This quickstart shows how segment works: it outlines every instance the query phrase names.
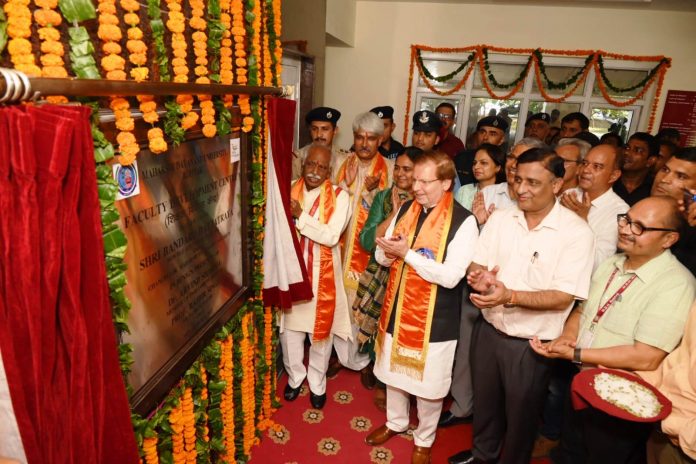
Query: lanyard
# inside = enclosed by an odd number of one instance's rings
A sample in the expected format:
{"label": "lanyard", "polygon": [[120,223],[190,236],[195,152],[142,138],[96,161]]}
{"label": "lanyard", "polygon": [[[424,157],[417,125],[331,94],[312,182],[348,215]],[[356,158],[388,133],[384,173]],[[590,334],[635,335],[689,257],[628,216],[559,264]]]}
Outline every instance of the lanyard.
{"label": "lanyard", "polygon": [[[637,275],[635,273],[631,278],[626,281],[599,309],[597,313],[593,319],[590,327],[590,331],[594,332],[594,330],[599,321],[607,311],[630,285],[636,279]],[[606,285],[602,295],[607,291],[614,278],[618,272],[618,269],[615,269],[611,275]]]}

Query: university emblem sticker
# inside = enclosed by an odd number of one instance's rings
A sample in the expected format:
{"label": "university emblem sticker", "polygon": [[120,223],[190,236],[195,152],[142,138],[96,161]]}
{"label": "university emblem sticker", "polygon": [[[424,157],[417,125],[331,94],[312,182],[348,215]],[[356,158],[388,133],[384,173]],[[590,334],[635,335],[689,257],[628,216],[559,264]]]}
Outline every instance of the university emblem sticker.
{"label": "university emblem sticker", "polygon": [[134,196],[140,193],[139,179],[137,165],[137,161],[135,161],[130,165],[124,166],[116,163],[112,166],[114,179],[118,186],[118,192],[116,196],[116,201]]}
{"label": "university emblem sticker", "polygon": [[429,116],[426,112],[422,112],[420,116],[419,117],[419,122],[424,124],[429,122]]}
{"label": "university emblem sticker", "polygon": [[420,248],[414,251],[418,252],[417,253],[429,259],[433,260],[435,259],[435,255],[433,251],[431,249],[427,248]]}

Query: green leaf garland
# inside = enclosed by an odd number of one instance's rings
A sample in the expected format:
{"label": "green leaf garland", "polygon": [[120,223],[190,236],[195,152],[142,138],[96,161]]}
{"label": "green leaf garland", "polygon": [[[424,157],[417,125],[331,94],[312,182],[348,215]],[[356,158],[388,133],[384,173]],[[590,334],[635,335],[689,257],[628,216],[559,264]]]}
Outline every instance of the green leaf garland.
{"label": "green leaf garland", "polygon": [[445,75],[441,76],[434,76],[427,68],[423,60],[420,48],[417,51],[417,58],[419,62],[420,68],[423,69],[424,74],[430,79],[442,83],[447,82],[455,76],[462,71],[475,59],[476,55],[476,51],[472,52],[465,61],[461,63],[459,67],[453,71]]}

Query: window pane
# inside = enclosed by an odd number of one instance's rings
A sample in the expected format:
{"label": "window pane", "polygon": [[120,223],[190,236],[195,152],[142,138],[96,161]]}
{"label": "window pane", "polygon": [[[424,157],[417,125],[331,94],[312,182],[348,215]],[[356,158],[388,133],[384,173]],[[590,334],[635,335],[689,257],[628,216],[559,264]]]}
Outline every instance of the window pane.
{"label": "window pane", "polygon": [[[508,64],[490,63],[490,70],[494,77],[499,84],[509,84],[519,77],[525,66],[524,64]],[[485,89],[481,80],[480,68],[476,68],[475,73],[474,89]],[[498,93],[506,92],[512,90],[512,88],[501,88],[494,85],[487,76],[487,80],[491,88]]]}
{"label": "window pane", "polygon": [[609,132],[614,132],[621,136],[625,143],[627,137],[633,118],[637,116],[636,111],[627,109],[618,109],[614,107],[604,106],[594,106],[592,109],[592,115],[590,123],[590,132],[599,137]]}
{"label": "window pane", "polygon": [[[554,83],[564,83],[581,71],[583,67],[555,66],[545,66],[547,76]],[[542,74],[542,83],[543,81],[545,91],[550,95],[557,96],[563,95],[571,89],[575,82],[567,87],[562,89],[551,89],[547,80],[546,80]],[[585,83],[584,81],[575,91],[574,95],[582,95],[584,91]],[[536,77],[533,80],[533,93],[539,92]]]}
{"label": "window pane", "polygon": [[[457,70],[464,62],[459,62],[440,60],[423,60],[424,66],[432,76],[441,77]],[[458,71],[452,78],[445,82],[439,82],[433,79],[429,79],[430,84],[434,87],[440,89],[450,89],[457,85],[462,78],[468,67],[465,68]],[[419,80],[419,87],[425,87],[425,83],[418,72]]]}
{"label": "window pane", "polygon": [[[605,74],[610,82],[616,87],[621,88],[626,88],[636,85],[644,79],[648,73],[647,71],[625,70],[610,70],[605,68]],[[626,92],[617,92],[611,89],[605,84],[606,89],[608,94],[613,97],[632,97],[637,95],[642,89],[642,87]],[[595,82],[593,93],[594,96],[600,96],[602,95],[597,82]]]}
{"label": "window pane", "polygon": [[508,120],[509,126],[507,137],[508,142],[513,141],[515,137],[521,100],[498,100],[487,98],[478,98],[474,97],[471,101],[467,130],[466,134],[461,135],[463,141],[465,136],[469,136],[475,131],[478,121],[484,117],[498,115]]}

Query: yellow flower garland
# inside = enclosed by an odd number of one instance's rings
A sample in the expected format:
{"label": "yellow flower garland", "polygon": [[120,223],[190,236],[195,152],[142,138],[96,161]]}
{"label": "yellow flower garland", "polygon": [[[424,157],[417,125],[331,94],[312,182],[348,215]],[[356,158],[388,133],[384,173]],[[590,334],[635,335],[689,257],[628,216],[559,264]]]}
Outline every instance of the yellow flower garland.
{"label": "yellow flower garland", "polygon": [[[189,24],[196,32],[192,34],[196,66],[194,72],[197,77],[195,82],[199,84],[209,84],[208,72],[207,45],[207,36],[205,32],[207,28],[207,23],[203,18],[203,14],[205,6],[204,0],[190,0],[192,18],[189,20]],[[198,95],[201,109],[201,121],[203,124],[203,132],[204,136],[210,138],[215,136],[217,130],[215,122],[215,111],[212,97],[208,95]]]}
{"label": "yellow flower garland", "polygon": [[159,460],[158,456],[157,445],[158,440],[156,436],[154,437],[150,437],[144,438],[143,443],[143,449],[145,460],[145,464],[159,464]]}
{"label": "yellow flower garland", "polygon": [[275,56],[276,64],[275,75],[279,86],[283,82],[281,81],[282,65],[282,44],[280,39],[282,30],[281,11],[281,0],[273,0],[272,5],[274,18],[274,22],[273,26],[276,39],[275,40]]}
{"label": "yellow flower garland", "polygon": [[[232,18],[232,26],[231,30],[234,40],[235,50],[234,54],[235,58],[235,70],[237,78],[237,84],[242,85],[246,85],[248,81],[248,75],[245,44],[246,38],[246,30],[244,22],[244,5],[243,0],[232,0],[231,4]],[[239,95],[237,100],[243,120],[242,121],[242,129],[247,133],[253,125],[253,118],[250,117],[251,113],[250,99],[248,95]]]}
{"label": "yellow flower garland", "polygon": [[255,434],[255,372],[253,360],[254,360],[254,346],[250,342],[250,338],[249,327],[252,322],[253,314],[249,311],[242,319],[242,336],[240,343],[243,373],[242,384],[242,406],[244,421],[242,433],[243,439],[243,451],[245,455],[249,455],[251,448],[258,440]]}
{"label": "yellow flower garland", "polygon": [[40,76],[42,73],[40,68],[36,65],[31,43],[28,39],[31,35],[31,29],[32,17],[29,7],[29,0],[9,0],[3,7],[7,20],[7,34],[10,39],[7,46],[10,57],[15,69],[31,76]]}
{"label": "yellow flower garland", "polygon": [[185,457],[185,464],[196,464],[197,452],[195,444],[196,444],[196,433],[194,408],[191,388],[187,387],[181,399],[182,415]]}

